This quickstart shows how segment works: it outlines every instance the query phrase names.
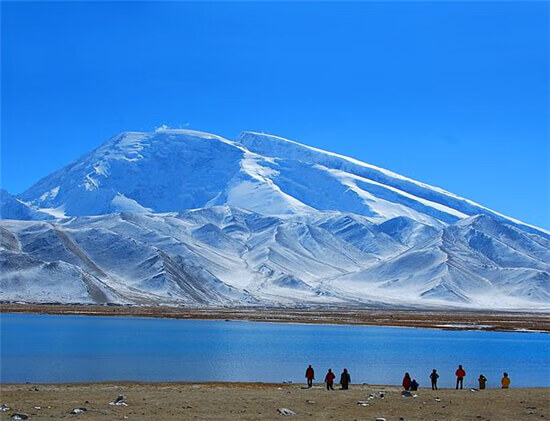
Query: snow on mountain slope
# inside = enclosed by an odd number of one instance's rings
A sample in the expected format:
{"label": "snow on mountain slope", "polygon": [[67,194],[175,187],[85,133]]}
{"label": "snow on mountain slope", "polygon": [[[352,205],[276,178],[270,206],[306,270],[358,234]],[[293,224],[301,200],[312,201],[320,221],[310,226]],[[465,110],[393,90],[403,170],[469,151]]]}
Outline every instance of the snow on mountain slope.
{"label": "snow on mountain slope", "polygon": [[[269,216],[225,206],[205,208],[165,214],[125,213],[63,219],[53,222],[0,220],[1,289],[0,299],[38,301],[103,302],[199,305],[353,305],[371,305],[375,303],[398,306],[513,309],[524,308],[550,309],[550,270],[543,238],[485,216],[472,217],[441,229],[431,227],[400,217],[377,225],[362,216],[337,212],[322,212],[293,215]],[[63,286],[66,295],[59,295],[56,282]],[[484,235],[484,240],[471,245],[473,239]]]}
{"label": "snow on mountain slope", "polygon": [[86,272],[75,266],[62,261],[47,262],[36,259],[28,255],[0,250],[0,270],[2,274],[0,278],[0,300],[35,302],[94,303],[125,302],[119,298],[117,293]]}
{"label": "snow on mountain slope", "polygon": [[63,208],[66,215],[92,215],[112,213],[117,211],[142,212],[153,210],[159,212],[171,211],[204,206],[225,188],[230,179],[238,172],[243,151],[218,137],[193,133],[175,134],[162,132],[152,133],[141,133],[127,132],[116,136],[95,150],[68,166],[45,178],[21,195],[21,199],[45,208]]}
{"label": "snow on mountain slope", "polygon": [[239,305],[364,305],[550,310],[550,234],[448,192],[362,162],[274,136],[245,131],[236,142],[206,132],[163,129],[150,133],[127,132],[117,135],[93,151],[47,177],[17,197],[1,191],[0,250],[0,300],[235,306]]}
{"label": "snow on mountain slope", "polygon": [[361,271],[326,281],[346,291],[354,291],[365,288],[371,299],[400,299],[404,297],[411,299],[425,299],[442,303],[453,303],[479,308],[493,308],[496,303],[507,303],[512,307],[528,301],[535,307],[550,305],[550,289],[549,276],[550,268],[549,249],[541,248],[539,241],[547,241],[543,237],[531,238],[513,226],[502,223],[489,216],[479,215],[453,224],[408,250]]}
{"label": "snow on mountain slope", "polygon": [[30,220],[40,220],[53,219],[53,216],[32,207],[13,196],[3,189],[0,189],[0,218],[3,219]]}
{"label": "snow on mountain slope", "polygon": [[252,151],[267,157],[279,158],[313,164],[328,171],[337,176],[347,178],[352,190],[359,189],[366,194],[366,198],[375,198],[383,202],[379,207],[374,206],[373,210],[383,218],[398,216],[410,216],[401,209],[396,212],[395,207],[396,203],[422,213],[430,215],[445,222],[453,222],[468,215],[489,214],[498,219],[503,219],[520,225],[525,229],[549,235],[550,233],[537,227],[531,226],[482,206],[472,201],[457,196],[442,189],[419,182],[381,168],[348,157],[318,149],[276,136],[261,133],[249,132],[243,132],[238,143]]}
{"label": "snow on mountain slope", "polygon": [[[35,301],[51,301],[49,289],[50,277],[64,278],[67,265],[76,266],[90,279],[94,279],[117,294],[108,301],[117,302],[144,303],[216,304],[221,305],[255,302],[245,291],[240,291],[222,282],[205,268],[207,260],[197,256],[182,242],[150,230],[162,225],[169,231],[174,231],[160,218],[152,217],[142,225],[135,222],[140,220],[118,214],[101,217],[66,220],[54,224],[36,222],[6,221],[2,223],[1,237],[11,239],[2,243],[18,245],[0,249],[7,254],[4,270],[0,276],[2,287],[0,294],[1,299],[20,299],[20,291],[32,287],[44,294],[29,294],[26,298]],[[36,270],[28,275],[17,265],[10,267],[10,261],[29,261],[28,265],[34,267],[40,262],[48,262],[55,266],[48,272]],[[91,293],[83,302],[102,302]],[[70,302],[82,299],[82,291],[77,295]],[[73,274],[67,281],[73,283],[78,274]],[[187,236],[184,231],[178,235]]]}
{"label": "snow on mountain slope", "polygon": [[424,242],[432,237],[436,234],[437,229],[431,226],[423,224],[406,217],[396,217],[381,224],[380,223],[379,229],[400,243],[408,247],[414,246]]}
{"label": "snow on mountain slope", "polygon": [[[0,300],[24,301],[53,302],[104,303],[113,302],[122,302],[117,292],[111,289],[92,274],[81,269],[76,264],[70,263],[71,255],[65,255],[60,259],[57,255],[52,258],[40,259],[40,253],[24,252],[23,244],[20,237],[4,227],[0,227]],[[52,243],[43,235],[45,231],[40,227],[50,226],[36,222],[13,222],[24,231],[30,230],[38,233],[38,239],[32,242],[31,249],[44,252],[45,256],[52,256]]]}
{"label": "snow on mountain slope", "polygon": [[127,132],[117,135],[93,151],[64,168],[44,178],[22,194],[17,199],[33,207],[68,216],[98,215],[119,212],[171,212],[203,207],[228,205],[269,215],[297,214],[331,210],[359,214],[377,223],[401,216],[429,225],[441,227],[472,215],[485,214],[521,226],[524,230],[550,238],[550,233],[504,216],[473,202],[445,191],[353,159],[313,148],[275,136],[246,132],[235,142],[212,134],[188,130],[161,129],[151,133]]}

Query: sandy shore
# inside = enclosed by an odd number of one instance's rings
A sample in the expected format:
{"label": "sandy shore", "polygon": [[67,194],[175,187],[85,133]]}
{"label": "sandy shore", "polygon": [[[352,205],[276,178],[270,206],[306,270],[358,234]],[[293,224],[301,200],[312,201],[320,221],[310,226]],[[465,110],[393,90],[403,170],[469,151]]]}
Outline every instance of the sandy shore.
{"label": "sandy shore", "polygon": [[[94,384],[18,385],[1,385],[1,403],[11,407],[0,415],[0,419],[7,421],[14,412],[22,412],[37,420],[68,418],[99,420],[274,420],[282,418],[316,420],[374,420],[379,417],[397,421],[402,417],[405,421],[422,420],[490,420],[494,421],[511,420],[537,420],[550,418],[550,388],[495,389],[473,392],[467,389],[460,391],[446,389],[435,391],[422,389],[416,392],[417,397],[402,397],[398,387],[354,385],[347,391],[327,391],[318,384],[311,390],[303,389],[303,385],[203,383],[199,384],[153,383],[98,383]],[[108,404],[120,395],[125,395],[127,406]],[[297,415],[283,416],[278,413],[278,408],[289,408]],[[86,412],[76,415],[70,414],[71,410],[78,407],[86,408]],[[358,401],[368,401],[368,406],[359,406]],[[379,397],[379,391],[385,391],[384,400]],[[369,400],[371,394],[376,397]]]}
{"label": "sandy shore", "polygon": [[550,333],[550,314],[540,313],[476,312],[400,310],[360,309],[285,309],[263,308],[192,308],[157,306],[152,307],[138,306],[59,305],[15,304],[2,303],[0,307],[0,313],[25,313],[112,316],[130,316],[187,319],[202,319],[243,320],[272,322],[340,324],[417,327],[458,330],[523,331],[537,331]]}

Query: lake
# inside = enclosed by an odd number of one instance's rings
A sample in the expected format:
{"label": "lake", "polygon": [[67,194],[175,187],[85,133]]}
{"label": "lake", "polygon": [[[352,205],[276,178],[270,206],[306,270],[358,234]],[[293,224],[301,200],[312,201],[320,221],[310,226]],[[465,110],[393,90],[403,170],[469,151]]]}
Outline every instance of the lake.
{"label": "lake", "polygon": [[355,383],[400,384],[404,372],[408,371],[423,386],[429,386],[429,374],[434,367],[439,371],[441,387],[454,386],[454,371],[459,363],[468,371],[464,386],[474,387],[481,372],[489,379],[488,387],[497,387],[503,371],[509,372],[513,386],[550,386],[550,335],[541,333],[458,331],[412,328],[246,322],[242,321],[217,321],[114,317],[19,314],[2,314],[0,318],[1,342],[0,382],[78,382],[128,380],[151,381],[215,381],[304,382],[304,372],[309,363],[315,368],[317,381],[322,381],[328,367],[338,374],[346,367]]}

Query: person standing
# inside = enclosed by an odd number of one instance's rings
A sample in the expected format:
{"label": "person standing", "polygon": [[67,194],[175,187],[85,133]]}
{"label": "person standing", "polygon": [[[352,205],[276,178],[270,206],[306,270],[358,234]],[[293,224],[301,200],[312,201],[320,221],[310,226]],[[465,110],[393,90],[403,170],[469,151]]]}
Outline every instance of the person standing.
{"label": "person standing", "polygon": [[509,377],[508,378],[508,373],[504,372],[502,377],[501,382],[502,389],[508,389],[510,385],[511,381]]}
{"label": "person standing", "polygon": [[343,390],[347,390],[350,382],[351,382],[351,378],[349,373],[346,368],[344,368],[342,373],[341,374],[340,381],[341,389]]}
{"label": "person standing", "polygon": [[484,390],[486,387],[487,378],[482,374],[481,373],[478,379],[479,384],[479,388],[480,390]]}
{"label": "person standing", "polygon": [[439,375],[436,370],[437,369],[433,369],[432,373],[430,374],[431,384],[432,390],[438,390],[437,383],[439,376]]}
{"label": "person standing", "polygon": [[334,390],[333,387],[335,376],[331,369],[328,369],[328,371],[325,377],[325,381],[327,389],[328,390]]}
{"label": "person standing", "polygon": [[314,378],[314,370],[311,365],[309,365],[305,373],[305,377],[307,380],[307,384],[308,388],[311,388],[313,383]]}
{"label": "person standing", "polygon": [[402,384],[403,388],[408,391],[410,388],[411,382],[411,378],[408,372],[406,372],[403,379]]}
{"label": "person standing", "polygon": [[466,373],[462,366],[463,365],[459,365],[457,370],[455,372],[456,378],[457,376],[456,389],[459,389],[459,385],[461,390],[462,388],[463,390],[463,380],[466,375]]}

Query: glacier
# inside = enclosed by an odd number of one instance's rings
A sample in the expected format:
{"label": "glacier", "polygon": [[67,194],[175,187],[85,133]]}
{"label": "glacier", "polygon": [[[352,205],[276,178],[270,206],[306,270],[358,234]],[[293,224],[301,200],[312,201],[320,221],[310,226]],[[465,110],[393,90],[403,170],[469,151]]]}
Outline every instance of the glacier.
{"label": "glacier", "polygon": [[0,190],[0,301],[203,306],[372,307],[439,309],[550,310],[550,232],[504,215],[467,199],[367,163],[268,134],[244,132],[236,141],[199,131],[161,128],[153,132],[122,132],[94,150],[43,179],[18,196]]}

